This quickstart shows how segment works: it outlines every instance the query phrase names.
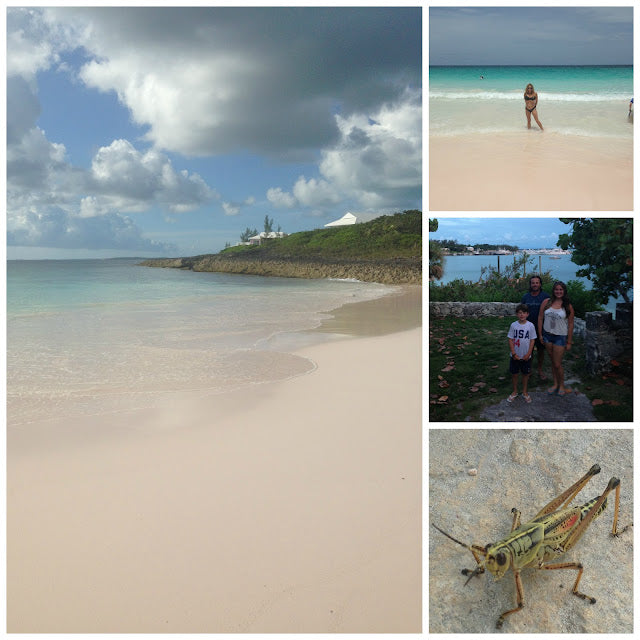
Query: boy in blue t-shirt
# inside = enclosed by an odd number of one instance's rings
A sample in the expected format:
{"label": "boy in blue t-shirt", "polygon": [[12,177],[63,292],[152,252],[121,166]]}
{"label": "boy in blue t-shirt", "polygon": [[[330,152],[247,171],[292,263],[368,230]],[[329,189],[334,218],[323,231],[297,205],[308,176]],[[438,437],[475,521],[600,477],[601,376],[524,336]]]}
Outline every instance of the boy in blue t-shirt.
{"label": "boy in blue t-shirt", "polygon": [[518,397],[518,376],[522,373],[523,398],[527,403],[531,403],[531,398],[527,392],[528,381],[531,370],[531,360],[537,334],[534,325],[528,321],[529,310],[526,304],[521,303],[516,308],[516,315],[518,320],[511,324],[508,334],[508,340],[511,354],[510,363],[510,371],[512,375],[513,391],[507,400],[510,404]]}

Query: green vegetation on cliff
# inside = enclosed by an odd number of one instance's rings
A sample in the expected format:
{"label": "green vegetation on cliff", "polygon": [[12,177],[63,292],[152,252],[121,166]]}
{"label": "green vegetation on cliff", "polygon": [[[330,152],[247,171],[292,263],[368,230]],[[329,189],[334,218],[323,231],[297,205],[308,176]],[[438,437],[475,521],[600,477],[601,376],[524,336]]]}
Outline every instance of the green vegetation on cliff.
{"label": "green vegetation on cliff", "polygon": [[240,246],[228,248],[218,253],[190,257],[153,259],[145,260],[140,264],[150,267],[188,269],[195,271],[218,272],[267,276],[302,278],[329,278],[350,279],[387,284],[421,284],[422,270],[422,215],[420,211],[412,210],[378,218],[369,222],[348,226],[295,233],[283,238],[266,240],[259,246]]}
{"label": "green vegetation on cliff", "polygon": [[237,256],[274,260],[307,259],[344,260],[406,258],[413,258],[422,256],[422,215],[421,211],[411,210],[392,215],[382,216],[366,223],[294,233],[284,238],[264,241],[260,246],[250,246],[242,245],[225,249],[218,254],[225,257]]}

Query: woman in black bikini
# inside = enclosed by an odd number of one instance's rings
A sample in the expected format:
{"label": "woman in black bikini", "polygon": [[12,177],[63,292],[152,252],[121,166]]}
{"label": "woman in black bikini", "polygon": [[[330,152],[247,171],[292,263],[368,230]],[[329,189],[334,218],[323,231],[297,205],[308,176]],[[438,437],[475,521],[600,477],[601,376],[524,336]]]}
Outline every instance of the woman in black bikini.
{"label": "woman in black bikini", "polygon": [[533,85],[529,83],[525,90],[524,96],[527,121],[527,125],[530,130],[531,126],[531,113],[541,130],[544,130],[542,125],[538,118],[537,109],[538,96],[534,89]]}

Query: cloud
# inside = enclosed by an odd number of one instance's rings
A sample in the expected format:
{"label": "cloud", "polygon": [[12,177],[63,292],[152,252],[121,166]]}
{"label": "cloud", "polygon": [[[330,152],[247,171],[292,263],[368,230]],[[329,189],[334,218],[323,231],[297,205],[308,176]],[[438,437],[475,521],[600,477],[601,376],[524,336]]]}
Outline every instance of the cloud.
{"label": "cloud", "polygon": [[[146,211],[155,206],[177,213],[189,211],[209,202],[218,195],[196,174],[174,170],[168,158],[157,151],[139,152],[126,140],[117,140],[97,151],[89,170],[73,167],[67,162],[65,145],[49,142],[41,129],[33,127],[26,131],[19,141],[7,146],[7,196],[8,238],[8,243],[36,246],[37,241],[48,242],[46,246],[71,248],[76,241],[81,248],[110,248],[148,249],[152,246],[142,239],[141,232],[121,213]],[[90,233],[107,234],[104,238],[91,240]],[[37,225],[42,225],[42,231],[37,231]],[[126,240],[131,246],[121,244]]]}
{"label": "cloud", "polygon": [[[225,215],[237,215],[254,200],[225,200],[196,173],[179,169],[177,156],[217,156],[228,152],[257,153],[280,162],[320,163],[317,174],[302,176],[292,185],[268,189],[266,197],[271,206],[290,209],[300,206],[318,216],[344,198],[368,207],[396,206],[419,200],[420,155],[416,151],[421,128],[420,119],[408,118],[419,131],[405,132],[401,120],[412,113],[406,87],[419,97],[421,80],[421,9],[417,7],[255,7],[251,8],[173,7],[46,7],[7,10],[7,181],[9,242],[33,243],[37,237],[53,246],[68,246],[69,242],[119,245],[125,237],[143,244],[142,233],[125,214],[161,209],[163,217],[192,211],[219,199]],[[87,167],[72,166],[62,141],[51,140],[38,123],[41,111],[37,84],[40,73],[53,68],[91,90],[114,94],[142,133],[141,139],[102,141]],[[90,239],[91,233],[106,233],[104,240]]]}
{"label": "cloud", "polygon": [[9,11],[8,66],[7,93],[7,243],[34,246],[39,242],[51,247],[84,248],[166,249],[167,245],[155,245],[144,239],[141,231],[122,212],[145,211],[157,206],[174,213],[190,211],[215,199],[217,195],[198,174],[175,170],[168,156],[156,150],[139,151],[127,140],[116,140],[97,151],[89,169],[74,167],[68,161],[64,144],[49,141],[44,131],[35,124],[42,110],[37,95],[36,73],[59,60],[58,53],[78,38],[79,31],[68,25],[50,25],[38,10],[17,9]]}
{"label": "cloud", "polygon": [[74,216],[58,207],[51,207],[43,212],[28,211],[10,219],[7,231],[7,242],[11,246],[46,247],[68,249],[114,249],[135,251],[172,252],[174,245],[153,241],[143,237],[140,230],[129,218],[113,213],[86,218]]}
{"label": "cloud", "polygon": [[225,215],[230,216],[235,216],[239,214],[243,208],[251,206],[255,204],[255,198],[251,196],[240,202],[232,202],[222,201],[222,207]]}
{"label": "cloud", "polygon": [[296,198],[289,193],[283,192],[280,187],[267,189],[267,200],[274,206],[278,208],[293,208],[296,204]]}
{"label": "cloud", "polygon": [[344,117],[340,115],[335,116],[339,137],[335,145],[322,151],[319,167],[320,178],[299,177],[290,192],[285,192],[279,187],[268,189],[267,199],[276,206],[291,208],[295,206],[323,208],[346,199],[353,201],[359,207],[370,210],[414,208],[420,200],[422,179],[422,124],[421,91],[409,89],[396,103],[384,105],[369,115],[359,113]]}
{"label": "cloud", "polygon": [[[524,65],[539,64],[631,64],[633,59],[633,7],[431,7],[429,17],[429,42],[430,62],[435,65],[476,64],[484,65],[499,64]],[[522,48],[522,41],[528,42],[528,47]]]}
{"label": "cloud", "polygon": [[232,216],[238,215],[240,212],[240,207],[232,203],[227,202],[223,202],[222,205],[225,215]]}
{"label": "cloud", "polygon": [[134,148],[132,144],[125,140],[115,140],[107,147],[99,148],[91,163],[90,182],[93,191],[100,194],[108,208],[130,211],[144,211],[154,204],[163,206],[174,212],[186,212],[209,202],[216,197],[216,193],[210,189],[198,174],[189,175],[187,171],[176,172],[167,156],[153,149],[143,153]]}
{"label": "cloud", "polygon": [[337,203],[340,199],[340,197],[331,184],[324,180],[312,178],[307,181],[302,175],[293,186],[293,194],[297,202],[306,207],[312,207]]}
{"label": "cloud", "polygon": [[331,110],[339,99],[343,111],[374,107],[383,96],[398,95],[406,83],[421,83],[420,30],[420,8],[178,8],[50,8],[45,10],[45,19],[51,30],[71,24],[69,46],[81,46],[91,59],[80,69],[79,78],[88,86],[105,92],[114,91],[139,125],[148,127],[147,140],[158,147],[188,155],[215,155],[240,148],[288,158],[334,141],[337,134]]}

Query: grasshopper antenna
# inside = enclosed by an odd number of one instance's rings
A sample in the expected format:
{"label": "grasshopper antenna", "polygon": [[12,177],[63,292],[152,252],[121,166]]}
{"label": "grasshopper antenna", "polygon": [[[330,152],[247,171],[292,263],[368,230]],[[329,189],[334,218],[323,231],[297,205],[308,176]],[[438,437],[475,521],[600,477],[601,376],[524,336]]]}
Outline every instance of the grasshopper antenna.
{"label": "grasshopper antenna", "polygon": [[434,524],[431,525],[448,538],[460,545],[472,551],[474,550],[468,545],[459,541],[449,534],[444,531]]}
{"label": "grasshopper antenna", "polygon": [[459,541],[452,536],[441,529],[436,525],[432,523],[432,526],[448,538],[458,544],[471,551],[478,565],[473,571],[466,569],[462,569],[462,574],[469,577],[465,583],[465,587],[474,576],[478,576],[484,573],[485,569],[482,562],[477,554],[481,554],[482,556],[486,556],[486,548],[483,548],[477,545],[468,545]]}

